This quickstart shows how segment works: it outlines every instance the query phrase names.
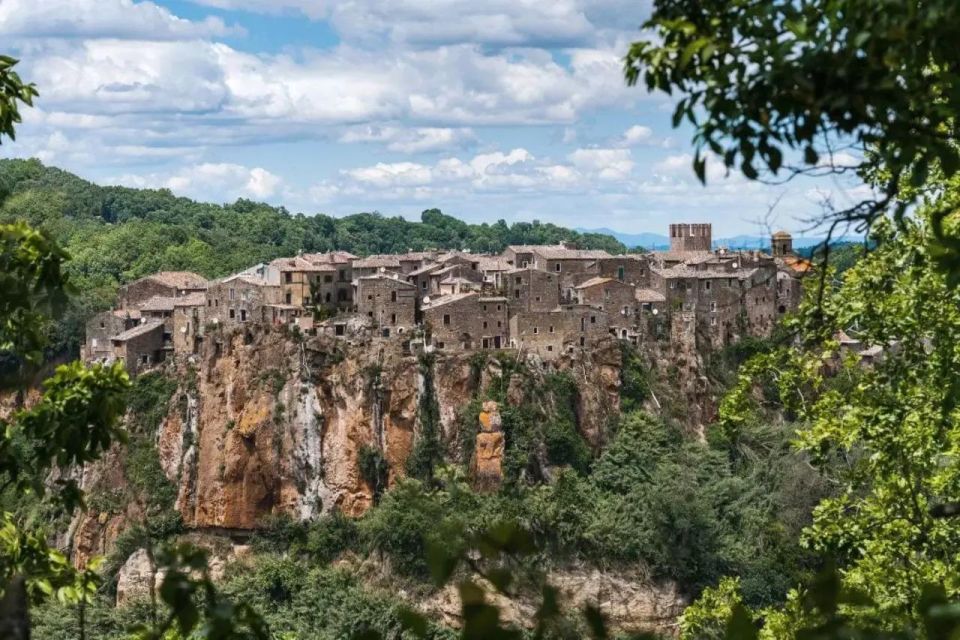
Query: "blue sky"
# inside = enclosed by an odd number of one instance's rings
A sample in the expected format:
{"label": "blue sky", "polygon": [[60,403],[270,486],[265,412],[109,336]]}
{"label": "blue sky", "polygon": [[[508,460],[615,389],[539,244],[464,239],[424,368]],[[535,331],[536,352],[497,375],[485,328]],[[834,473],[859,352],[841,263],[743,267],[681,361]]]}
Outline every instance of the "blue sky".
{"label": "blue sky", "polygon": [[100,183],[166,188],[195,199],[223,202],[245,197],[283,205],[293,211],[339,215],[373,210],[414,219],[431,206],[470,221],[543,220],[574,227],[607,227],[626,232],[664,232],[671,221],[714,222],[716,236],[763,232],[759,222],[775,202],[773,225],[800,232],[825,197],[841,204],[863,192],[864,186],[812,178],[773,188],[755,184],[712,164],[706,189],[692,177],[688,131],[670,129],[670,99],[623,85],[620,60],[650,9],[648,0],[346,0],[0,0],[0,36],[7,51],[21,57],[20,74],[37,84],[41,94],[35,109],[26,111],[17,142],[0,146],[0,156],[36,157]]}

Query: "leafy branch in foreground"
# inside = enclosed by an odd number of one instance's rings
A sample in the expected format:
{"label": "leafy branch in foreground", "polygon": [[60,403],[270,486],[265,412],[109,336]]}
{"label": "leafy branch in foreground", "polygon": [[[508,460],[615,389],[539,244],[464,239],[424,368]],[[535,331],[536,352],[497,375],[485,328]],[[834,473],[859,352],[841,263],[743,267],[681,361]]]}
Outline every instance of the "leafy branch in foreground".
{"label": "leafy branch in foreground", "polygon": [[[960,110],[960,55],[955,36],[960,19],[960,4],[952,0],[817,0],[756,2],[749,0],[656,0],[651,18],[643,26],[649,37],[632,45],[624,60],[625,81],[678,96],[673,116],[674,128],[685,120],[693,126],[696,151],[692,167],[701,181],[706,181],[708,154],[714,154],[728,170],[737,166],[749,180],[766,180],[776,176],[856,174],[874,184],[879,191],[839,211],[828,211],[829,239],[839,224],[867,228],[892,207],[899,219],[918,198],[935,189],[937,173],[948,179],[960,169],[956,115]],[[934,236],[944,252],[954,256],[952,267],[960,273],[960,241],[947,242],[938,232],[934,217]]]}

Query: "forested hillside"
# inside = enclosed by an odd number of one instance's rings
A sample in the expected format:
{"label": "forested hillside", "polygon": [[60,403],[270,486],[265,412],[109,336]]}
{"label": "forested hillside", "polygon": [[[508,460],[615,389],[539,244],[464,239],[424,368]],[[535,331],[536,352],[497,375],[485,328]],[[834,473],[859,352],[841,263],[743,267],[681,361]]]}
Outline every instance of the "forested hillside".
{"label": "forested hillside", "polygon": [[508,244],[550,244],[571,240],[584,247],[623,253],[625,247],[610,236],[580,233],[548,223],[532,222],[467,224],[434,208],[423,212],[419,223],[369,212],[338,218],[325,215],[292,214],[284,208],[242,199],[223,205],[201,203],[174,195],[169,191],[100,186],[35,160],[0,160],[0,195],[7,195],[0,210],[0,223],[22,220],[50,232],[72,257],[67,267],[72,281],[82,294],[65,320],[59,324],[52,350],[76,353],[82,320],[92,311],[108,308],[119,284],[162,270],[189,270],[213,278],[282,256],[341,249],[360,255],[436,249],[454,249],[500,253]]}

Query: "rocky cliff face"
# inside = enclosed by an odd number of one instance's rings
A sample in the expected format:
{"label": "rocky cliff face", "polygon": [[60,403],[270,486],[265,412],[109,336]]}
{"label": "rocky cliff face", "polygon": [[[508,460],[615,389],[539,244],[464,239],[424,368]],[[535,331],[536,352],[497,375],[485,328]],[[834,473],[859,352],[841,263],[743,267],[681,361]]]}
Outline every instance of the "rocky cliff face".
{"label": "rocky cliff face", "polygon": [[[206,342],[194,374],[185,366],[178,370],[181,400],[162,423],[156,442],[164,472],[178,487],[177,506],[188,528],[255,529],[265,515],[281,512],[303,520],[334,508],[358,516],[372,505],[373,491],[360,473],[359,456],[364,447],[378,450],[388,464],[391,483],[404,474],[405,464],[418,436],[418,411],[426,385],[422,364],[395,341],[346,344],[330,337],[300,338],[280,329],[215,336]],[[454,456],[462,409],[483,387],[502,374],[503,364],[497,358],[461,353],[435,354],[429,369],[439,411],[441,446]],[[597,446],[605,439],[605,428],[618,407],[620,351],[615,342],[585,358],[564,360],[555,365],[576,381],[578,426],[588,441]],[[495,403],[487,402],[475,416],[466,416],[478,433],[474,465],[486,486],[498,484],[504,445]],[[525,391],[518,387],[509,391],[507,402],[522,403]],[[545,375],[541,364],[526,363],[530,376]]]}

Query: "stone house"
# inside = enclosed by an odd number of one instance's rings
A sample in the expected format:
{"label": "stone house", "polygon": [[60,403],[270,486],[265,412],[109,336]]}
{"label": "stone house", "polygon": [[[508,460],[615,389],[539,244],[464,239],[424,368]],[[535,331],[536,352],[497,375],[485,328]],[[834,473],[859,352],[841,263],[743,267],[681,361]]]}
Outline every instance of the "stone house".
{"label": "stone house", "polygon": [[400,266],[400,274],[407,275],[419,269],[426,264],[434,262],[436,257],[436,252],[425,251],[423,252],[408,252],[397,256]]}
{"label": "stone house", "polygon": [[513,315],[510,320],[510,346],[537,355],[546,360],[552,360],[562,354],[593,347],[601,340],[609,338],[608,314],[604,311],[583,305],[565,305],[548,311],[523,311]]}
{"label": "stone house", "polygon": [[538,247],[534,245],[510,245],[504,251],[502,256],[510,266],[516,269],[525,269],[534,265],[534,250]]}
{"label": "stone house", "polygon": [[199,349],[199,344],[202,339],[206,307],[206,294],[198,292],[174,300],[174,308],[172,320],[172,344],[174,352],[179,355],[197,353]]}
{"label": "stone house", "polygon": [[164,325],[162,321],[154,319],[150,319],[112,337],[111,341],[113,348],[113,359],[123,362],[129,374],[133,376],[154,365],[163,361],[165,355],[164,348]]}
{"label": "stone house", "polygon": [[[281,304],[284,291],[283,285],[270,285],[268,281],[245,275],[234,275],[211,283],[207,291],[204,315],[205,323],[213,323],[229,329],[251,322],[262,322],[273,323],[276,319],[273,313],[267,311],[267,306]],[[298,305],[289,304],[290,308],[301,309]]]}
{"label": "stone house", "polygon": [[448,277],[438,283],[440,295],[448,295],[460,293],[464,293],[480,290],[480,285],[466,278],[458,276]]}
{"label": "stone house", "polygon": [[119,309],[98,313],[87,321],[85,327],[85,339],[82,354],[84,361],[108,363],[114,359],[114,348],[110,338],[136,326],[140,323],[140,311],[135,309]]}
{"label": "stone house", "polygon": [[533,268],[555,274],[560,278],[561,296],[567,300],[573,300],[575,294],[574,288],[582,279],[582,275],[588,273],[598,260],[612,257],[606,251],[598,250],[584,250],[568,248],[565,244],[557,246],[543,246],[535,247],[533,251]]}
{"label": "stone house", "polygon": [[456,349],[469,350],[485,348],[494,349],[504,348],[507,344],[508,333],[509,329],[507,319],[507,300],[501,297],[484,297],[477,293],[462,293],[438,297],[422,307],[423,320],[431,337],[431,344],[437,349]]}
{"label": "stone house", "polygon": [[374,255],[356,260],[352,264],[353,272],[353,276],[355,280],[361,277],[375,275],[379,273],[390,273],[401,274],[401,265],[400,261],[396,255]]}
{"label": "stone house", "polygon": [[[292,305],[302,308],[312,307],[318,302],[313,299],[313,293],[321,286],[324,275],[330,276],[330,282],[337,271],[335,266],[325,263],[315,264],[300,256],[289,258],[280,258],[273,261],[269,264],[280,272],[281,302],[285,304]],[[323,296],[321,293],[321,305]]]}
{"label": "stone house", "polygon": [[522,311],[547,311],[555,309],[560,303],[560,278],[555,273],[539,270],[533,267],[529,267],[507,271],[504,276],[507,297],[510,301],[510,314]]}
{"label": "stone house", "polygon": [[416,325],[416,306],[417,298],[415,285],[396,276],[384,274],[358,277],[356,297],[358,314],[367,317],[383,338],[396,334],[410,333]]}
{"label": "stone house", "polygon": [[[418,299],[421,299],[426,296],[435,295],[439,295],[439,289],[435,290],[431,289],[432,282],[431,279],[431,274],[443,268],[443,265],[436,263],[428,263],[414,270],[407,274],[407,280],[416,287]],[[439,285],[439,279],[435,282]]]}
{"label": "stone house", "polygon": [[330,310],[336,309],[341,311],[350,309],[353,304],[353,261],[358,259],[356,255],[343,251],[335,251],[330,253],[318,254],[306,254],[302,257],[315,265],[333,267],[333,272],[328,269],[324,270],[317,280],[323,285],[317,290],[316,299],[320,307]]}
{"label": "stone house", "polygon": [[648,288],[650,285],[649,258],[645,256],[636,254],[626,254],[597,259],[592,268],[588,268],[588,272],[595,276],[614,279],[636,287]]}
{"label": "stone house", "polygon": [[149,275],[120,287],[118,294],[118,308],[137,308],[144,302],[154,297],[163,297],[172,298],[205,291],[207,280],[198,274],[191,272],[180,272],[168,271]]}
{"label": "stone house", "polygon": [[484,283],[491,285],[497,291],[503,290],[504,286],[504,274],[514,268],[505,258],[498,256],[478,256],[478,269],[481,274]]}
{"label": "stone house", "polygon": [[595,277],[576,287],[577,303],[602,310],[607,312],[610,332],[619,337],[627,338],[635,323],[636,305],[636,288],[624,282],[610,278],[600,277]]}

